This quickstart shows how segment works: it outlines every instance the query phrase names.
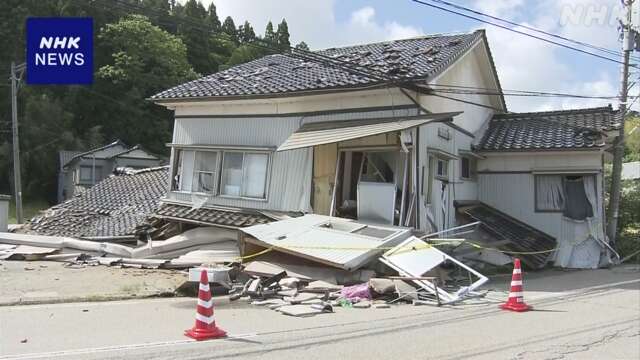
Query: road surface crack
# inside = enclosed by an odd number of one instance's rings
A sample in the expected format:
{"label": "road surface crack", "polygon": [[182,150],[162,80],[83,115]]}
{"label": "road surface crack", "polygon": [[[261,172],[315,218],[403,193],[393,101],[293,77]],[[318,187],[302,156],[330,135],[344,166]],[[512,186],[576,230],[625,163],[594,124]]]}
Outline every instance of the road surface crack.
{"label": "road surface crack", "polygon": [[542,350],[529,350],[518,353],[511,359],[516,360],[528,360],[537,359],[560,360],[566,359],[566,355],[590,351],[590,350],[595,347],[601,346],[622,337],[640,337],[640,329],[636,326],[631,326],[626,328],[622,329],[608,331],[597,337],[592,338],[588,341],[580,343],[567,343],[556,345],[552,345]]}

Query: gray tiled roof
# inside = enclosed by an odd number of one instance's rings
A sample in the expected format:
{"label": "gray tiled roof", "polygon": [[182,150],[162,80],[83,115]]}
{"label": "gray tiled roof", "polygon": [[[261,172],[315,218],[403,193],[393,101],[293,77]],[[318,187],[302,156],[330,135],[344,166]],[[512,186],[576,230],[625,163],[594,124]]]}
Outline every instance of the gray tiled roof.
{"label": "gray tiled roof", "polygon": [[243,212],[208,208],[198,208],[194,209],[189,206],[170,203],[161,205],[154,215],[155,217],[166,218],[187,222],[212,225],[219,225],[237,228],[267,223],[275,220],[257,212],[241,211]]}
{"label": "gray tiled roof", "polygon": [[528,266],[536,269],[544,266],[557,245],[556,239],[538,230],[533,228],[522,222],[483,203],[478,203],[468,206],[461,207],[460,210],[473,219],[481,222],[481,228],[497,238],[497,240],[503,242],[495,246],[499,250],[511,253],[516,252],[520,254],[516,255]]}
{"label": "gray tiled roof", "polygon": [[[127,145],[123,142],[118,139],[113,142],[103,146],[99,147],[83,152],[78,152],[72,157],[68,159],[64,165],[65,166],[67,165],[76,159],[89,155],[93,153],[111,148],[119,145],[123,147],[127,148]],[[104,157],[99,157],[102,158]]]}
{"label": "gray tiled roof", "polygon": [[480,30],[472,33],[440,35],[434,35],[411,39],[327,49],[315,52],[336,59],[325,63],[314,61],[306,61],[289,54],[270,55],[166,90],[155,95],[150,99],[158,101],[165,99],[184,98],[271,95],[310,91],[358,88],[377,84],[381,81],[363,74],[358,75],[336,66],[337,60],[361,67],[368,70],[374,70],[401,80],[412,80],[430,77],[440,72],[456,59],[476,41],[484,36],[484,32]]}
{"label": "gray tiled roof", "polygon": [[605,143],[602,132],[616,129],[619,125],[619,115],[610,107],[605,107],[558,111],[522,113],[503,114],[495,115],[490,123],[488,128],[477,147],[479,151],[509,151],[542,150],[583,149],[602,147]]}
{"label": "gray tiled roof", "polygon": [[37,216],[32,219],[26,224],[24,231],[44,235],[78,237],[111,236],[132,235],[136,227],[145,223],[147,217],[157,209],[160,203],[160,198],[166,194],[168,183],[168,172],[167,167],[161,167],[134,171],[108,177],[91,188],[65,202],[46,210],[43,215]]}
{"label": "gray tiled roof", "polygon": [[60,165],[63,167],[67,165],[71,160],[75,158],[75,156],[82,153],[82,151],[78,151],[61,150],[59,153]]}

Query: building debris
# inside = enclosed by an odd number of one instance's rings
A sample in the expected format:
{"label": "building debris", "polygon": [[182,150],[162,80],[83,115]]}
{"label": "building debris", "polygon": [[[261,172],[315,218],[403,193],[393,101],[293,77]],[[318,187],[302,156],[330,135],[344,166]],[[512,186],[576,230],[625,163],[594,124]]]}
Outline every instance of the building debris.
{"label": "building debris", "polygon": [[152,214],[160,205],[160,200],[166,193],[168,189],[168,167],[153,168],[137,170],[127,170],[106,178],[87,190],[60,204],[54,206],[28,221],[19,231],[23,233],[78,238],[87,238],[98,237],[105,241],[110,241],[114,238],[121,239],[125,237],[135,241],[135,233],[136,227],[146,224],[148,216]]}
{"label": "building debris", "polygon": [[[486,277],[441,251],[412,235],[409,229],[385,225],[374,225],[346,219],[317,215],[306,215],[299,217],[282,216],[282,219],[241,228],[172,223],[164,217],[162,226],[152,222],[136,230],[137,243],[115,243],[116,235],[83,239],[66,236],[39,235],[19,233],[0,233],[0,259],[19,260],[45,260],[66,262],[71,269],[99,265],[126,268],[162,269],[189,268],[187,281],[199,281],[202,269],[206,269],[211,283],[218,284],[227,290],[232,301],[245,301],[277,311],[285,315],[301,317],[333,312],[335,307],[365,309],[370,308],[381,309],[400,302],[419,304],[423,302],[433,304],[433,294],[437,303],[451,304],[463,300],[485,281]],[[451,271],[450,264],[454,264],[478,278],[476,282],[460,287],[458,273]],[[100,189],[100,183],[86,193]]]}
{"label": "building debris", "polygon": [[379,260],[399,273],[404,276],[416,278],[424,276],[435,269],[442,264],[447,263],[456,265],[477,278],[477,280],[461,288],[454,293],[450,293],[442,286],[438,286],[437,277],[429,281],[427,278],[410,280],[431,294],[435,296],[437,302],[452,303],[462,300],[468,294],[472,292],[484,283],[488,281],[488,278],[471,268],[436,248],[413,236],[396,247],[386,252]]}
{"label": "building debris", "polygon": [[[351,271],[357,269],[383,252],[379,248],[394,246],[410,236],[410,230],[405,228],[364,224],[348,219],[309,214],[300,217],[241,229],[243,233],[250,236],[241,236],[241,249],[247,249],[246,243],[272,249],[333,267]],[[242,256],[249,255],[244,251]]]}
{"label": "building debris", "polygon": [[[507,253],[516,252],[524,264],[534,269],[540,269],[545,265],[557,247],[556,239],[498,210],[480,202],[458,204],[458,212],[467,217],[472,221],[480,221],[480,231],[487,235],[480,234],[474,239],[488,246]],[[494,263],[505,265],[509,263],[500,252],[491,251],[502,255],[489,255],[486,251],[482,258]]]}

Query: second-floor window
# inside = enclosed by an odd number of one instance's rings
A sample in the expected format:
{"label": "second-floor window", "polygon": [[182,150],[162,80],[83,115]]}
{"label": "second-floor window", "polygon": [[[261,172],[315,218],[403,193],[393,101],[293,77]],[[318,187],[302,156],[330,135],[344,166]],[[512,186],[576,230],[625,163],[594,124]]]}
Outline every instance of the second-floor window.
{"label": "second-floor window", "polygon": [[266,199],[266,191],[269,160],[269,153],[265,152],[240,151],[232,150],[196,150],[176,149],[175,162],[173,174],[172,189],[187,192],[192,192],[233,197],[240,197],[262,199]]}
{"label": "second-floor window", "polygon": [[199,151],[195,153],[195,159],[193,180],[192,189],[195,192],[214,194],[215,193],[216,175],[218,152],[209,152],[205,151],[203,152]]}
{"label": "second-floor window", "polygon": [[265,198],[268,162],[268,154],[262,153],[240,152],[224,152],[220,194],[229,196],[259,198]]}

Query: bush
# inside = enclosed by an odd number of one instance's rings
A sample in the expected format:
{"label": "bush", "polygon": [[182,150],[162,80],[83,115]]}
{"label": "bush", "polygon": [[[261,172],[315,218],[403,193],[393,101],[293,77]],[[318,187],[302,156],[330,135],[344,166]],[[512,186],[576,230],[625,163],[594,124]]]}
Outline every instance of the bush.
{"label": "bush", "polygon": [[621,204],[620,208],[619,229],[617,245],[620,255],[624,257],[629,255],[636,251],[640,250],[640,181],[636,180],[632,180],[623,182],[623,188]]}

